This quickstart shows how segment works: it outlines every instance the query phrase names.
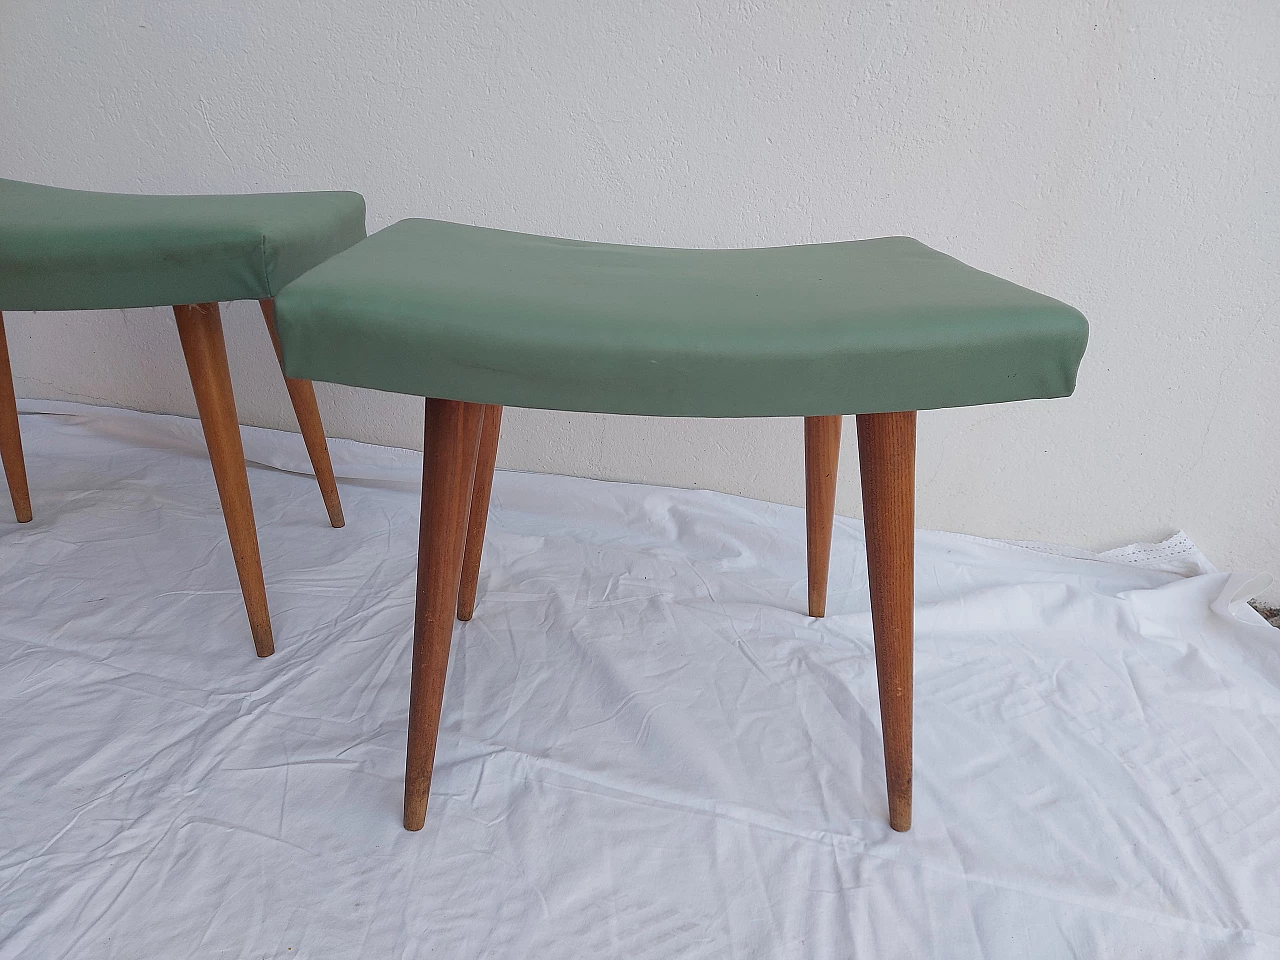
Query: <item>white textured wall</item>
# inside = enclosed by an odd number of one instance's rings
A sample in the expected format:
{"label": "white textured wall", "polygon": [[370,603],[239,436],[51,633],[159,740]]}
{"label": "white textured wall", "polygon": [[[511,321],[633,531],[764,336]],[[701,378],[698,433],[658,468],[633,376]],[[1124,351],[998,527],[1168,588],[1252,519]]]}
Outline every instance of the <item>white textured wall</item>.
{"label": "white textured wall", "polygon": [[[920,422],[920,524],[976,534],[1108,546],[1185,527],[1219,563],[1280,571],[1280,336],[1280,6],[1271,1],[958,2],[495,2],[186,0],[168,3],[7,0],[0,26],[0,175],[80,188],[181,193],[349,187],[368,197],[371,230],[410,214],[576,238],[684,246],[783,244],[905,234],[1082,308],[1094,329],[1075,399],[925,414]],[[511,411],[500,458],[504,467],[701,486],[793,503],[802,501],[801,429],[797,421],[676,421]],[[19,393],[194,413],[174,327],[162,310],[8,316]],[[242,420],[293,428],[265,332],[249,304],[225,310]],[[319,389],[331,434],[420,446],[420,401],[341,388]],[[860,512],[853,430],[847,431],[838,509]]]}

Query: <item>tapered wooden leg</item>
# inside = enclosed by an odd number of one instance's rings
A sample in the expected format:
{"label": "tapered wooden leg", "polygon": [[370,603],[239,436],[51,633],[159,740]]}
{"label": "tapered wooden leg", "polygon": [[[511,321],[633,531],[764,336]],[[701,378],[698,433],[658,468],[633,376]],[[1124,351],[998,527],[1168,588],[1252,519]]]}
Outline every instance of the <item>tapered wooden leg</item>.
{"label": "tapered wooden leg", "polygon": [[457,608],[461,568],[483,410],[483,405],[456,401],[427,399],[425,420],[422,497],[403,824],[407,830],[420,830],[424,825],[435,752],[455,612]]}
{"label": "tapered wooden leg", "polygon": [[257,654],[261,657],[272,655],[274,648],[254,518],[238,421],[232,390],[218,303],[174,306],[174,313],[201,420]]}
{"label": "tapered wooden leg", "polygon": [[469,621],[474,611],[483,544],[486,529],[494,471],[501,427],[502,405],[485,405],[483,416],[465,545],[457,611],[458,620]]}
{"label": "tapered wooden leg", "polygon": [[[285,382],[332,526],[342,528],[345,522],[330,456],[313,386],[310,380],[286,377]],[[274,300],[264,299],[259,302],[279,363],[284,364],[274,316]]]}
{"label": "tapered wooden leg", "polygon": [[891,827],[899,832],[909,830],[911,823],[912,774],[914,532],[915,412],[897,412],[857,416],[857,426],[873,626]]}
{"label": "tapered wooden leg", "polygon": [[809,616],[822,618],[825,614],[829,565],[842,420],[841,415],[804,417]]}
{"label": "tapered wooden leg", "polygon": [[17,522],[29,522],[32,518],[31,506],[20,433],[15,394],[2,314],[0,314],[0,460],[3,466]]}

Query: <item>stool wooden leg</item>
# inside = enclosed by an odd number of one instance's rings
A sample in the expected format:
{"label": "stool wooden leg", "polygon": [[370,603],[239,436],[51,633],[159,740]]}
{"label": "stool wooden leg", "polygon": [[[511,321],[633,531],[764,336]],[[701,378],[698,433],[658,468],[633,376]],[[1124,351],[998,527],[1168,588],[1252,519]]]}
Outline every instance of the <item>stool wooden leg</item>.
{"label": "stool wooden leg", "polygon": [[911,823],[912,774],[914,538],[914,489],[916,412],[858,415],[857,425],[872,615],[891,827],[899,832],[909,830]]}
{"label": "stool wooden leg", "polygon": [[458,620],[469,621],[474,611],[479,573],[501,426],[502,405],[485,405],[481,430],[464,552],[457,611]]}
{"label": "stool wooden leg", "polygon": [[[285,382],[332,526],[337,529],[343,527],[345,522],[330,456],[313,386],[310,380],[290,378],[285,376]],[[279,362],[283,364],[282,352],[274,318],[274,300],[264,299],[259,302]]]}
{"label": "stool wooden leg", "polygon": [[32,518],[32,513],[20,433],[15,394],[2,314],[0,314],[0,454],[17,522],[29,522]]}
{"label": "stool wooden leg", "polygon": [[420,830],[424,825],[435,752],[455,612],[457,608],[461,568],[484,405],[427,398],[424,437],[423,478],[406,773],[403,824],[407,830]]}
{"label": "stool wooden leg", "polygon": [[254,518],[238,421],[232,390],[218,303],[173,306],[174,313],[206,441],[253,637],[258,656],[265,657],[273,654],[274,648]]}
{"label": "stool wooden leg", "polygon": [[809,616],[821,618],[825,615],[836,484],[837,479],[842,417],[836,415],[804,417]]}

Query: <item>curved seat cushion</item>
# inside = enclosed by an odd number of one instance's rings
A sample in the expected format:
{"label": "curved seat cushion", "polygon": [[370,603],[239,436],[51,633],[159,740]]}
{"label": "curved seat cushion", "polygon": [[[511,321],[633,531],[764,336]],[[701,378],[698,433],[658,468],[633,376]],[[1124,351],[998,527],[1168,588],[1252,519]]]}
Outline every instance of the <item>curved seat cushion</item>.
{"label": "curved seat cushion", "polygon": [[663,249],[554,239],[428,220],[406,220],[383,230],[294,281],[277,297],[277,316],[288,375],[440,398],[517,406],[630,414],[718,417],[848,414],[968,405],[1070,394],[1087,338],[1087,322],[1076,309],[967,266],[912,239],[896,238],[760,249],[714,250]]}
{"label": "curved seat cushion", "polygon": [[0,310],[104,309],[272,298],[284,284],[365,237],[365,210],[362,196],[348,191],[227,196],[157,196],[96,193],[0,179]]}

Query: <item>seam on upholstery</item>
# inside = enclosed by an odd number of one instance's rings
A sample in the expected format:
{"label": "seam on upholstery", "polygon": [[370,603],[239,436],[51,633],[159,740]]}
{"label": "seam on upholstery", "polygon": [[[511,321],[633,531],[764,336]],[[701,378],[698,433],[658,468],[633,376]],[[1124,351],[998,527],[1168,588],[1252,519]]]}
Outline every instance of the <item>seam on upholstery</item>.
{"label": "seam on upholstery", "polygon": [[266,268],[266,232],[262,236],[262,281],[266,286],[266,297],[269,300],[275,300],[275,292],[271,287],[271,271]]}

